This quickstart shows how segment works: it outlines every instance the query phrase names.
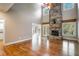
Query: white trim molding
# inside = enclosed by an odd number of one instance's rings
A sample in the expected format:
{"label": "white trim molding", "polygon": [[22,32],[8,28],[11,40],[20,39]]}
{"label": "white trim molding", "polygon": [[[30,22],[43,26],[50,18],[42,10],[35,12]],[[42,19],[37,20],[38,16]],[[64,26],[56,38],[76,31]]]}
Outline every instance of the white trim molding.
{"label": "white trim molding", "polygon": [[8,46],[9,45],[18,43],[30,40],[32,40],[32,38],[30,38],[28,39],[18,40],[18,41],[6,43],[3,45]]}

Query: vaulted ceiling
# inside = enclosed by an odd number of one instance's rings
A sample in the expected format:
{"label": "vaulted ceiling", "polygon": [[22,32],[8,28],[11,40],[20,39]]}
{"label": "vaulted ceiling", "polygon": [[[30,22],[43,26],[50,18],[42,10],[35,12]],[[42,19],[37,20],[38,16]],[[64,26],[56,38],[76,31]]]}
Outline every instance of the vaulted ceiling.
{"label": "vaulted ceiling", "polygon": [[0,12],[7,12],[13,5],[13,3],[0,3]]}

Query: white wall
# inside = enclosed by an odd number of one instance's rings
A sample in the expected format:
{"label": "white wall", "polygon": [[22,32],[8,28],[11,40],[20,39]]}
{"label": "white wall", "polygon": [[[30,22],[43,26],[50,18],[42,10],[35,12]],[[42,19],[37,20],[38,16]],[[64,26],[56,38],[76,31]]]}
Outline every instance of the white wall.
{"label": "white wall", "polygon": [[42,20],[42,24],[43,23],[49,22],[49,15],[44,15]]}
{"label": "white wall", "polygon": [[69,10],[63,11],[62,10],[62,14],[63,18],[62,16],[63,20],[75,19],[76,19],[76,8],[74,8]]}
{"label": "white wall", "polygon": [[14,5],[11,9],[12,10],[9,10],[6,14],[6,19],[5,23],[6,21],[5,34],[5,43],[15,42],[18,41],[26,39],[28,39],[32,38],[32,23],[40,23],[41,21],[40,22],[41,18],[41,6],[37,4],[25,3],[27,4],[22,3],[24,4],[21,3],[17,4],[19,3],[15,4]]}

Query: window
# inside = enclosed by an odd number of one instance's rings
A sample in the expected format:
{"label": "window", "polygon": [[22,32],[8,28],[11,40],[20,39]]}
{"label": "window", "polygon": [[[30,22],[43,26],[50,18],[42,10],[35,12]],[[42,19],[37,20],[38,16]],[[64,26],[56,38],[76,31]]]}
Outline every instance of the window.
{"label": "window", "polygon": [[4,28],[4,20],[0,20],[0,32],[2,32]]}
{"label": "window", "polygon": [[63,23],[62,26],[62,34],[63,36],[72,37],[76,37],[76,22],[65,22],[67,23]]}
{"label": "window", "polygon": [[43,36],[48,36],[49,34],[49,24],[44,24],[43,26],[42,24],[42,29],[43,27],[42,32]]}
{"label": "window", "polygon": [[74,8],[74,3],[64,3],[63,6],[63,10],[68,10]]}

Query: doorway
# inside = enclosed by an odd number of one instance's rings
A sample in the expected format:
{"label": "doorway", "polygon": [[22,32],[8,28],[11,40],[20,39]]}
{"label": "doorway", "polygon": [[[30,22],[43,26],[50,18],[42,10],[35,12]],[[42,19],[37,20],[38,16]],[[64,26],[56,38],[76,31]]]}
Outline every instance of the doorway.
{"label": "doorway", "polygon": [[5,20],[2,18],[0,18],[0,50],[3,46],[3,43],[5,39],[5,32],[4,34],[5,30],[5,26],[4,28]]}
{"label": "doorway", "polygon": [[41,41],[41,24],[37,24],[33,23],[32,26],[32,50],[34,50],[38,49],[39,45],[40,47]]}

